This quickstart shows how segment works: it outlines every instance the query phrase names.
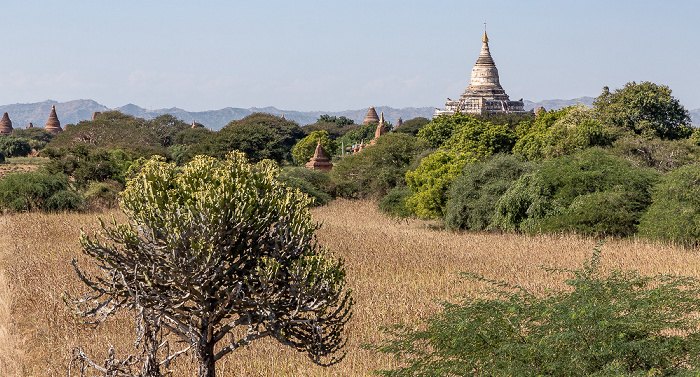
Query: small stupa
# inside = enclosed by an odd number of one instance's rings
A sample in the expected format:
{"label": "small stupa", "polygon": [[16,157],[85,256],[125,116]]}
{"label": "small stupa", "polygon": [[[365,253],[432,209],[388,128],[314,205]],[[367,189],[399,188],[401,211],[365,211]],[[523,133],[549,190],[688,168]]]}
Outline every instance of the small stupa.
{"label": "small stupa", "polygon": [[27,128],[34,128],[33,123],[31,122],[29,123]]}
{"label": "small stupa", "polygon": [[7,112],[5,112],[1,120],[0,121],[0,134],[3,135],[11,135],[13,130],[12,123]]}
{"label": "small stupa", "polygon": [[333,165],[325,155],[322,148],[321,144],[321,140],[319,139],[318,143],[315,150],[314,156],[305,165],[308,169],[328,171],[332,170]]}
{"label": "small stupa", "polygon": [[386,127],[383,112],[381,114],[381,119],[380,117],[379,123],[375,131],[375,135],[374,139],[371,140],[370,145],[375,145],[377,141],[377,139],[388,132],[388,128]]}
{"label": "small stupa", "polygon": [[363,125],[366,125],[370,123],[379,123],[380,120],[374,107],[370,107],[370,108],[366,116],[363,121]]}
{"label": "small stupa", "polygon": [[56,114],[55,105],[52,105],[52,107],[50,115],[48,120],[47,121],[45,129],[50,132],[54,133],[58,133],[62,131],[59,120],[58,119]]}
{"label": "small stupa", "polygon": [[394,130],[395,130],[403,125],[403,121],[401,117],[399,117],[395,126],[394,125]]}

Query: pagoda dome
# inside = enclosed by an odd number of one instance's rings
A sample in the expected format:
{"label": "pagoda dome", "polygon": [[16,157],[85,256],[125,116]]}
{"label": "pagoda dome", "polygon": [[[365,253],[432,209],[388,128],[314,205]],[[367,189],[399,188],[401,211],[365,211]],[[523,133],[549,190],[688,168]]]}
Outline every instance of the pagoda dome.
{"label": "pagoda dome", "polygon": [[48,120],[47,121],[45,129],[50,132],[54,133],[58,133],[62,131],[59,120],[58,119],[56,114],[55,105],[52,105],[52,107],[50,115]]}
{"label": "pagoda dome", "polygon": [[5,135],[9,135],[11,134],[13,130],[12,123],[9,117],[7,112],[5,112],[1,120],[0,121],[0,134]]}
{"label": "pagoda dome", "polygon": [[379,123],[380,120],[374,107],[370,107],[370,108],[365,118],[364,117],[363,125],[366,125],[370,123]]}

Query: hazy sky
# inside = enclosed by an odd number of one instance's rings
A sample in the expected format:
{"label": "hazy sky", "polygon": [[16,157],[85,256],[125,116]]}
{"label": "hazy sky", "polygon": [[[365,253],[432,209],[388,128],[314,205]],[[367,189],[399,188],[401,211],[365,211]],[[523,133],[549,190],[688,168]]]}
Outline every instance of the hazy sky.
{"label": "hazy sky", "polygon": [[605,85],[616,89],[631,81],[648,81],[668,85],[687,110],[700,107],[700,0],[648,1],[497,1],[493,0],[371,1],[178,1],[34,0],[3,2],[0,24],[0,104],[91,99],[112,108],[132,103],[151,109],[177,107],[196,112],[225,107],[275,107],[288,110],[344,110],[386,105],[394,107],[443,107],[446,97],[457,98],[467,87],[470,71],[479,54],[484,26],[486,20],[491,52],[500,73],[501,84],[513,100],[569,99],[586,95],[597,96]]}

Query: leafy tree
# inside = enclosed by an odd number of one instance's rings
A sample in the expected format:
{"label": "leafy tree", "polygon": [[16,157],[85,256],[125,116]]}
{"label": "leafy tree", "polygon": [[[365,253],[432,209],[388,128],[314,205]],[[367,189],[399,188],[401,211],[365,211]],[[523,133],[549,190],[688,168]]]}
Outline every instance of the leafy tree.
{"label": "leafy tree", "polygon": [[535,167],[530,163],[524,162],[516,156],[504,154],[497,154],[487,159],[483,162],[464,166],[463,174],[456,178],[450,187],[447,194],[448,199],[445,211],[445,226],[449,229],[466,229],[476,231],[488,229],[491,225],[495,211],[496,203],[512,184],[523,174],[533,171]]}
{"label": "leafy tree", "polygon": [[101,113],[95,120],[83,121],[69,127],[54,137],[47,147],[57,150],[61,148],[68,149],[78,145],[83,145],[93,148],[108,150],[119,149],[129,154],[131,158],[149,157],[155,154],[164,156],[168,153],[162,143],[163,135],[159,135],[153,127],[148,126],[148,121],[115,111]]}
{"label": "leafy tree", "polygon": [[443,310],[417,325],[406,324],[382,329],[392,338],[377,345],[368,345],[370,349],[396,356],[399,361],[393,369],[378,371],[383,376],[607,376],[697,375],[700,371],[698,352],[700,348],[700,320],[696,314],[700,303],[700,285],[695,278],[668,275],[642,276],[637,272],[614,270],[608,273],[601,271],[600,252],[596,251],[580,270],[546,268],[549,273],[567,275],[565,290],[546,289],[544,295],[534,293],[520,286],[470,273],[461,275],[467,280],[486,284],[491,288],[476,295],[463,296],[458,303],[443,303]]}
{"label": "leafy tree", "polygon": [[190,125],[170,114],[164,114],[144,123],[144,128],[151,130],[160,140],[160,145],[166,148],[174,144],[174,138],[178,133],[191,128],[191,125]]}
{"label": "leafy tree", "polygon": [[337,117],[335,116],[330,116],[327,114],[323,114],[325,115],[322,115],[318,118],[318,122],[334,123],[339,127],[347,126],[350,125],[355,124],[354,120],[347,118],[344,116]]}
{"label": "leafy tree", "polygon": [[534,161],[571,154],[595,146],[606,146],[619,136],[596,119],[594,111],[582,105],[577,105],[554,111],[541,112],[534,122],[528,121],[520,123],[516,129],[518,137],[512,152],[522,155],[529,160]]}
{"label": "leafy tree", "polygon": [[[313,232],[318,228],[307,209],[309,198],[295,190],[289,190],[276,180],[277,169],[269,160],[251,166],[241,152],[234,152],[222,161],[200,155],[182,168],[155,158],[147,163],[136,178],[130,181],[122,195],[121,207],[129,223],[118,225],[114,219],[109,227],[102,223],[101,236],[81,234],[80,241],[84,253],[95,260],[104,273],[103,277],[88,276],[73,262],[80,279],[95,293],[85,299],[70,299],[78,314],[98,323],[121,309],[132,309],[141,314],[141,321],[155,333],[170,334],[189,346],[199,364],[199,377],[215,377],[215,362],[228,354],[260,338],[269,337],[308,355],[314,363],[326,365],[338,362],[345,356],[335,357],[346,342],[342,331],[351,314],[352,300],[345,286],[345,272],[341,261],[337,261],[317,246]],[[151,369],[158,371],[154,361],[163,351],[157,344],[148,352]]]}
{"label": "leafy tree", "polygon": [[205,128],[187,128],[175,134],[173,138],[173,145],[180,145],[191,146],[197,144],[201,142],[213,133],[211,131]]}
{"label": "leafy tree", "polygon": [[362,152],[345,156],[335,163],[330,173],[335,195],[346,198],[371,198],[378,199],[382,197],[393,188],[404,184],[404,177],[413,158],[426,148],[425,142],[421,140],[406,134],[397,134],[392,132],[384,135],[378,139],[375,145],[366,147]]}
{"label": "leafy tree", "polygon": [[457,112],[454,116],[441,115],[435,118],[433,118],[431,122],[421,128],[417,136],[427,141],[432,148],[441,148],[451,137],[454,129],[463,121],[474,119]]}
{"label": "leafy tree", "polygon": [[658,173],[648,169],[634,168],[630,163],[599,148],[592,148],[573,155],[556,158],[543,162],[536,171],[521,176],[503,195],[496,204],[496,213],[494,217],[494,225],[503,229],[528,232],[553,231],[575,231],[585,234],[602,236],[607,235],[627,236],[635,233],[639,218],[651,202],[651,189],[658,179]]}
{"label": "leafy tree", "polygon": [[416,136],[421,129],[431,121],[426,118],[422,117],[418,117],[405,121],[400,127],[396,127],[393,132],[402,133],[407,133]]}
{"label": "leafy tree", "polygon": [[671,89],[664,85],[660,85],[649,82],[643,82],[639,84],[635,82],[629,82],[622,88],[611,93],[608,87],[604,87],[601,95],[596,98],[594,105],[600,119],[604,122],[647,138],[658,137],[665,139],[675,139],[688,137],[692,132],[689,113],[671,93]]}
{"label": "leafy tree", "polygon": [[461,173],[464,167],[468,162],[465,155],[443,150],[438,150],[421,160],[418,169],[406,172],[406,184],[412,191],[412,195],[406,199],[406,207],[419,217],[424,218],[443,218],[447,202],[446,192],[452,183]]}
{"label": "leafy tree", "polygon": [[647,212],[640,218],[639,233],[648,238],[676,243],[691,247],[697,246],[700,242],[700,184],[700,165],[696,164],[685,166],[664,175],[660,183],[655,186],[652,191],[652,202]]}
{"label": "leafy tree", "polygon": [[354,120],[343,117],[338,118],[329,116],[327,114],[320,116],[316,123],[307,125],[301,128],[308,134],[315,131],[327,131],[332,140],[338,139],[350,131],[360,128],[361,126],[354,123]]}
{"label": "leafy tree", "polygon": [[338,143],[332,140],[329,136],[328,132],[324,131],[314,131],[297,143],[292,150],[292,155],[294,160],[297,165],[303,165],[309,161],[314,156],[315,150],[320,139],[322,148],[326,156],[331,159],[335,156],[339,148]]}
{"label": "leafy tree", "polygon": [[304,138],[304,131],[294,122],[270,114],[254,113],[240,120],[231,122],[221,130],[213,133],[200,143],[189,148],[184,157],[185,161],[191,160],[196,155],[207,155],[221,159],[225,157],[231,150],[238,150],[244,153],[254,163],[268,158],[280,163],[292,161],[292,149],[299,139]]}

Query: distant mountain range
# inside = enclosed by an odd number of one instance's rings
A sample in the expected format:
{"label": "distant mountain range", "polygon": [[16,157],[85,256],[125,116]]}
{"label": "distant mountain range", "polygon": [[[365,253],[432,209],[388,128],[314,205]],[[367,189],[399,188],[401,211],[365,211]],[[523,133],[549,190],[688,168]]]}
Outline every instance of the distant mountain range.
{"label": "distant mountain range", "polygon": [[[44,127],[50,113],[52,104],[56,106],[57,114],[62,125],[75,124],[84,120],[90,120],[94,112],[103,112],[113,110],[145,119],[152,119],[163,114],[170,114],[188,123],[195,121],[217,131],[233,120],[237,120],[256,112],[262,112],[284,117],[289,120],[293,120],[302,125],[315,123],[320,115],[326,114],[339,117],[344,116],[361,124],[369,108],[340,111],[305,111],[281,110],[274,107],[265,107],[239,108],[227,107],[222,109],[199,112],[191,112],[177,107],[162,109],[150,110],[131,104],[112,109],[88,99],[82,99],[65,102],[60,102],[48,100],[43,102],[27,104],[0,105],[0,114],[7,112],[13,123],[13,128],[26,128],[30,122],[36,127]],[[435,107],[420,107],[394,108],[386,106],[375,106],[375,110],[379,113],[383,112],[386,119],[394,125],[400,116],[404,121],[418,117],[432,118]],[[536,102],[525,100],[525,109],[532,109],[542,106],[548,110],[557,109],[579,103],[589,106],[593,103],[594,97],[581,97],[568,100],[553,99]],[[700,109],[689,110],[694,124],[700,125]]]}

